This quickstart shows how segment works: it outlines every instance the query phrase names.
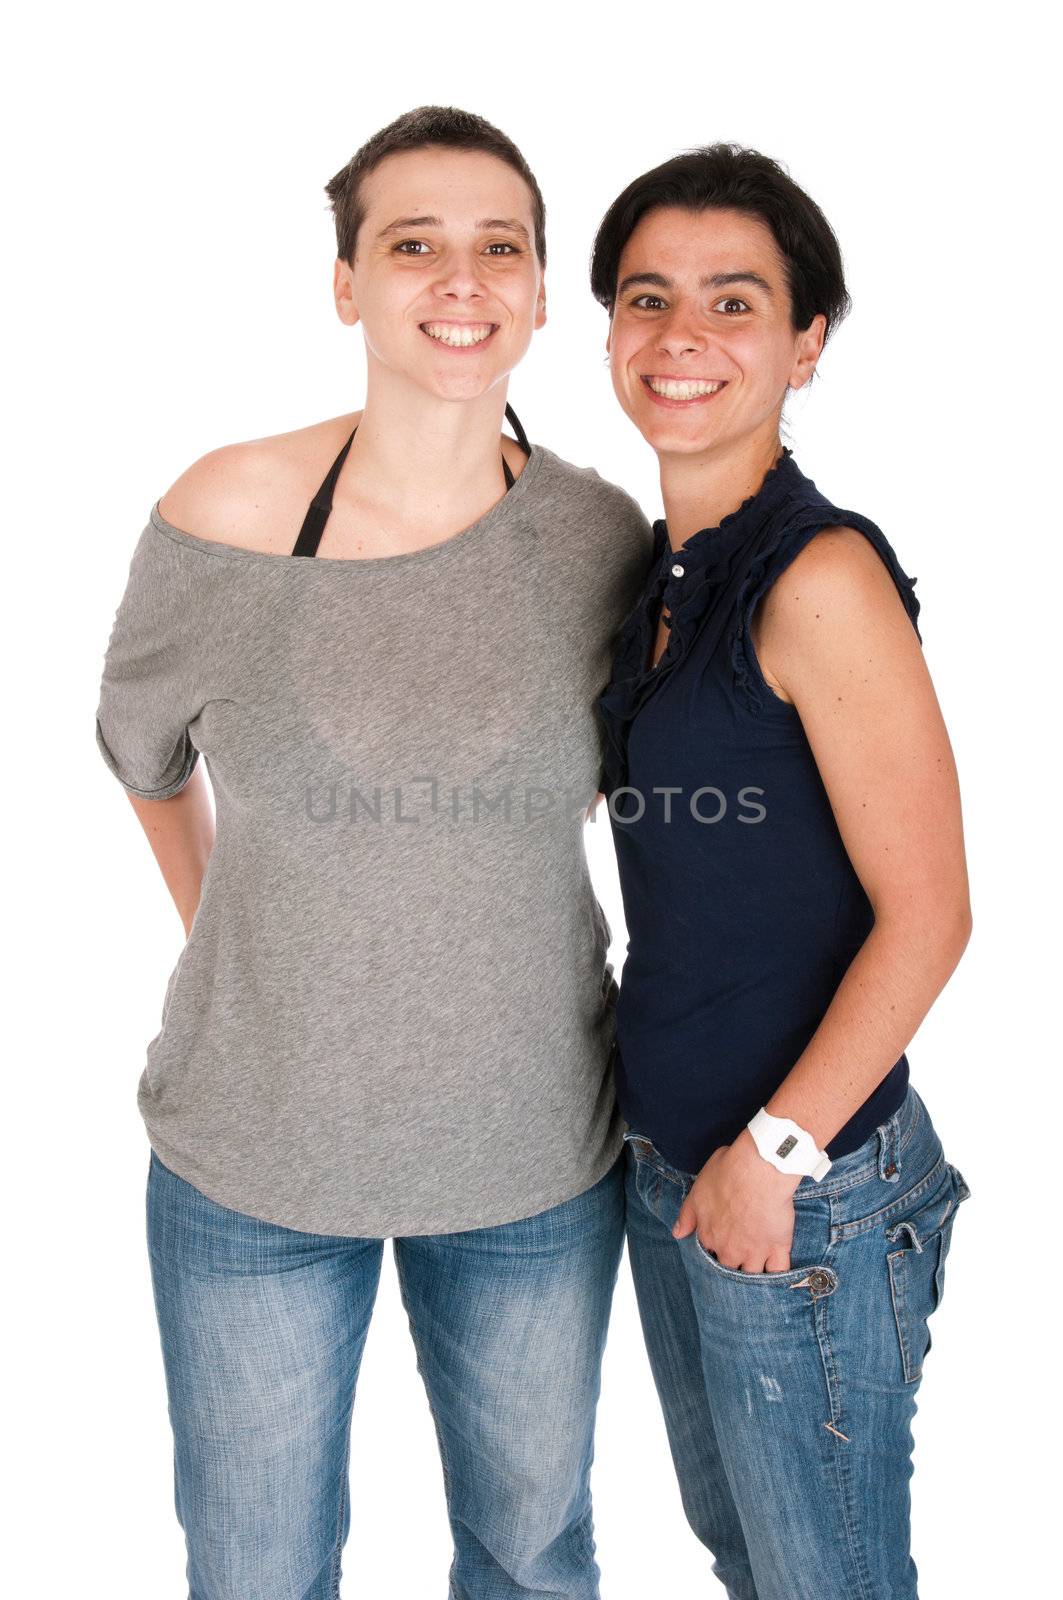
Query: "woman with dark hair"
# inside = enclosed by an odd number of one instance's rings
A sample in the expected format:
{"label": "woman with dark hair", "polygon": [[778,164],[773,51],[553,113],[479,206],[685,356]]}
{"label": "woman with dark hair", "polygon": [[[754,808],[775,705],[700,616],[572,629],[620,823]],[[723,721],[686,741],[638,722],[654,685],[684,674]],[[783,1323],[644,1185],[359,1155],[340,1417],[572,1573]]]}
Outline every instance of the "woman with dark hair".
{"label": "woman with dark hair", "polygon": [[[598,1594],[589,1481],[601,1357],[623,1237],[623,1138],[610,1074],[615,988],[605,959],[609,932],[589,880],[582,832],[602,756],[595,705],[617,628],[637,593],[651,543],[647,521],[626,493],[527,439],[506,400],[508,376],[545,320],[545,215],[538,185],[514,144],[481,118],[448,107],[419,107],[375,135],[327,186],[336,222],[335,304],[342,323],[364,329],[368,379],[364,409],[284,435],[217,449],[191,466],[150,510],[108,645],[96,730],[102,756],[130,795],[187,929],[137,1095],[150,1140],[148,1239],[175,1443],[174,1484],[194,1600],[335,1600],[350,1517],[347,1468],[353,1397],[388,1236],[439,1441],[455,1548],[450,1592],[470,1598]],[[210,770],[217,830],[201,772],[199,753]]]}
{"label": "woman with dark hair", "polygon": [[968,1193],[909,1077],[905,1048],[965,950],[971,927],[958,780],[945,727],[920,648],[914,587],[878,526],[824,496],[779,441],[784,398],[811,380],[826,337],[849,307],[837,242],[822,212],[773,160],[733,145],[690,151],[633,181],[608,210],[594,244],[591,285],[610,316],[607,344],[617,399],[658,456],[664,507],[645,590],[621,631],[611,682],[599,702],[610,739],[604,771],[630,941],[617,1009],[617,1088],[628,1131],[627,1240],[640,1313],[687,1515],[732,1600],[900,1600],[917,1592],[909,1544],[910,1427],[957,1208]]}

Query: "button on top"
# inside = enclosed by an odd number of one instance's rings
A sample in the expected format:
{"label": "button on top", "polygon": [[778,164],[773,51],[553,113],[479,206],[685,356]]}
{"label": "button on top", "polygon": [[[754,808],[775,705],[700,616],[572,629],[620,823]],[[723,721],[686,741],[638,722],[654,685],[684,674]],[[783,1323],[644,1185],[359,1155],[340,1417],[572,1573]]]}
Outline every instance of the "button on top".
{"label": "button on top", "polygon": [[682,577],[685,573],[685,568],[680,564],[677,563],[672,565],[671,570],[672,577]]}

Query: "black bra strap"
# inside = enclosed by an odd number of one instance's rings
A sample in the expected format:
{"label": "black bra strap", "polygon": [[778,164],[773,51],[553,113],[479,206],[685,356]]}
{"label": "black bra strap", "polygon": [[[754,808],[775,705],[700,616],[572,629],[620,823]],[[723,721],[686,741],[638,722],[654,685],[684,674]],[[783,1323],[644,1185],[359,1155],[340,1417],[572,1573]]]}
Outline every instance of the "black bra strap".
{"label": "black bra strap", "polygon": [[505,416],[511,422],[516,436],[516,440],[525,454],[531,456],[531,447],[521,423],[511,405],[507,403],[505,410]]}
{"label": "black bra strap", "polygon": [[[310,504],[292,552],[292,556],[314,557],[316,553],[332,508],[334,489],[357,429],[355,427],[330,469]],[[513,426],[517,442],[526,455],[530,456],[531,448],[524,430],[513,408],[507,403],[504,413]],[[513,487],[515,478],[503,455],[503,468],[507,491]]]}
{"label": "black bra strap", "polygon": [[[519,418],[511,406],[507,403],[505,410],[505,415],[512,425],[516,436],[517,443],[526,455],[530,457],[531,447]],[[512,488],[515,481],[514,476],[504,456],[503,457],[503,467],[507,489],[507,491]]]}
{"label": "black bra strap", "polygon": [[356,432],[355,427],[330,469],[310,504],[291,555],[313,557],[316,553],[326,524],[331,511],[334,488]]}

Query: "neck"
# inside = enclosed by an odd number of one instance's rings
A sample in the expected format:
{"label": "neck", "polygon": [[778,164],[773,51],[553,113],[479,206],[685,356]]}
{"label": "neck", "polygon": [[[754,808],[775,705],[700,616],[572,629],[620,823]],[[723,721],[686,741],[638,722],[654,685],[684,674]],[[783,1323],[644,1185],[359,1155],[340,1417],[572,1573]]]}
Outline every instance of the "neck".
{"label": "neck", "polygon": [[761,487],[765,477],[780,457],[781,447],[777,427],[773,425],[770,430],[734,443],[694,454],[661,453],[659,457],[662,497],[671,548],[677,549],[695,532],[716,526]]}
{"label": "neck", "polygon": [[500,441],[506,397],[506,383],[497,384],[483,394],[467,400],[450,400],[433,395],[411,381],[377,366],[370,354],[365,404],[350,453],[360,487],[373,498],[398,506],[431,504],[436,511],[480,498],[488,501],[504,485]]}

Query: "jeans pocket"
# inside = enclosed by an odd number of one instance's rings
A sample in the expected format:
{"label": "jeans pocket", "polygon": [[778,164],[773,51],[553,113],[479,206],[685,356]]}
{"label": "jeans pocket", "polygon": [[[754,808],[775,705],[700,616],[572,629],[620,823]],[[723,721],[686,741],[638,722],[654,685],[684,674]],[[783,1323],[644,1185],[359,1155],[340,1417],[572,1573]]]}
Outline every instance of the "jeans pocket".
{"label": "jeans pocket", "polygon": [[902,1247],[888,1253],[887,1262],[892,1302],[905,1383],[915,1383],[921,1378],[924,1360],[931,1347],[929,1319],[940,1303],[944,1290],[944,1272],[957,1208],[971,1193],[959,1170],[946,1161],[944,1178],[929,1196],[921,1195],[914,1209],[886,1229],[886,1239]]}
{"label": "jeans pocket", "polygon": [[696,1231],[688,1236],[699,1261],[712,1270],[712,1275],[725,1282],[749,1286],[807,1289],[813,1300],[833,1293],[838,1285],[838,1276],[830,1260],[832,1252],[829,1237],[829,1206],[825,1200],[795,1207],[794,1229],[790,1249],[791,1266],[785,1270],[765,1272],[750,1272],[724,1265],[715,1255],[704,1247]]}

